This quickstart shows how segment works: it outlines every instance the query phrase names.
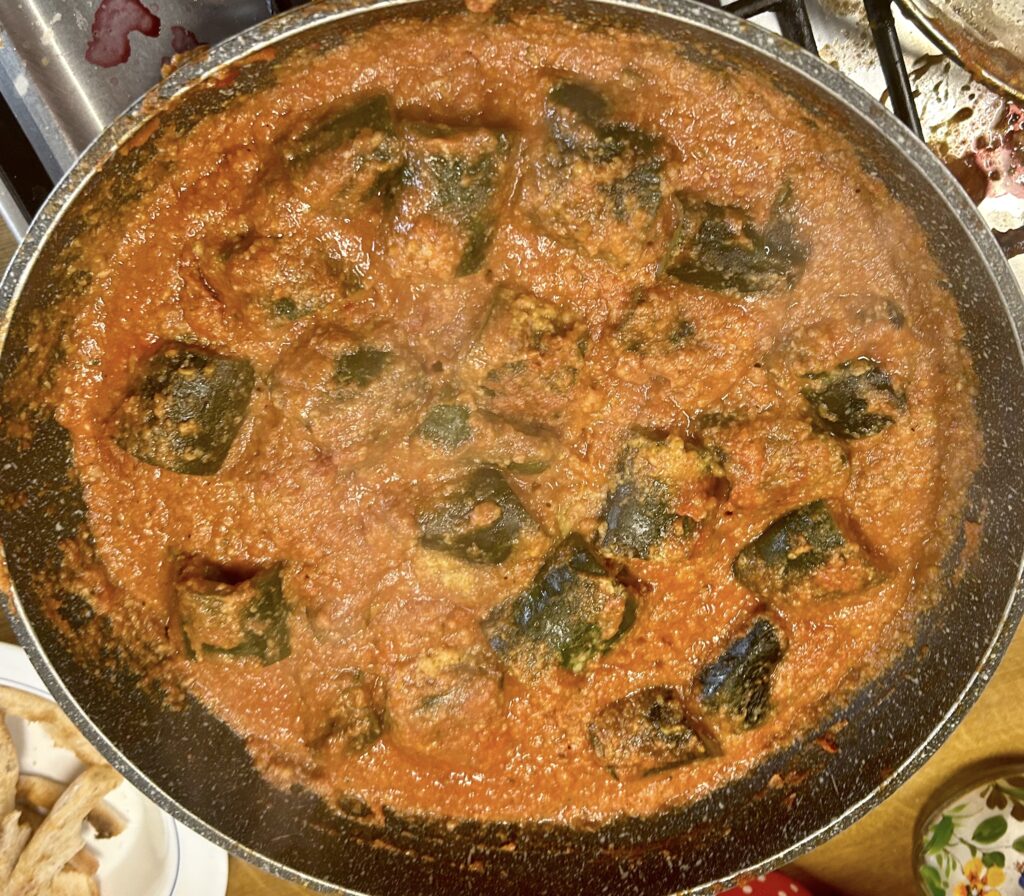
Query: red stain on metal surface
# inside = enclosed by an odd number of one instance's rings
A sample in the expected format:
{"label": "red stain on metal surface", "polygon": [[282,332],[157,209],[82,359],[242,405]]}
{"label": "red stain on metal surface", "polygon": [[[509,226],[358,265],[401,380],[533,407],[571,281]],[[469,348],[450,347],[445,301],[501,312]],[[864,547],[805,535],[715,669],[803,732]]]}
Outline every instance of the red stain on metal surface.
{"label": "red stain on metal surface", "polygon": [[174,25],[171,30],[171,45],[174,53],[183,53],[195,48],[201,43],[195,34],[191,31],[179,25]]}
{"label": "red stain on metal surface", "polygon": [[949,167],[974,200],[978,202],[987,197],[996,197],[1007,194],[1024,200],[1024,107],[1012,102],[1007,102],[1005,111],[993,133],[979,137],[973,150],[961,158],[948,161]]}
{"label": "red stain on metal surface", "polygon": [[160,19],[138,0],[101,0],[93,18],[91,38],[85,54],[86,61],[101,67],[112,67],[126,62],[131,55],[130,32],[137,31],[149,37],[157,37],[160,32]]}
{"label": "red stain on metal surface", "polygon": [[977,148],[975,156],[978,167],[987,173],[990,182],[989,195],[997,196],[1007,193],[1024,200],[1024,107],[1008,101],[1006,110],[1000,123],[999,132],[988,145]]}

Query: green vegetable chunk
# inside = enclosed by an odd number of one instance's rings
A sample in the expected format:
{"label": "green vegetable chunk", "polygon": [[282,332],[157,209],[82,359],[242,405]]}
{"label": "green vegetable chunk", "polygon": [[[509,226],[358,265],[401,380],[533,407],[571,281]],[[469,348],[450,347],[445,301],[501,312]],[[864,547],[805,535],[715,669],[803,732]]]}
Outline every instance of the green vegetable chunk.
{"label": "green vegetable chunk", "polygon": [[647,559],[656,548],[672,537],[684,538],[694,534],[700,522],[717,503],[718,497],[727,487],[721,465],[714,453],[689,445],[680,437],[656,440],[636,435],[628,441],[620,457],[614,485],[607,497],[603,514],[605,529],[602,545],[615,553],[628,557]]}
{"label": "green vegetable chunk", "polygon": [[550,300],[520,289],[504,286],[497,289],[480,337],[471,352],[469,361],[477,376],[477,406],[529,432],[557,430],[564,422],[570,410],[581,367],[583,345],[588,336],[586,328],[569,309]]}
{"label": "green vegetable chunk", "polygon": [[407,435],[422,414],[421,408],[428,397],[427,382],[422,368],[415,356],[379,339],[353,333],[333,325],[322,325],[310,329],[281,355],[269,378],[270,399],[289,417],[301,421],[308,431],[312,441],[326,451],[365,451],[375,444]]}
{"label": "green vegetable chunk", "polygon": [[480,733],[489,724],[497,724],[502,714],[501,670],[484,643],[434,646],[396,667],[386,681],[388,730],[391,741],[404,750],[447,761],[466,762],[480,745]]}
{"label": "green vegetable chunk", "polygon": [[574,248],[621,268],[636,263],[653,263],[663,235],[662,195],[662,173],[666,159],[657,140],[633,124],[616,119],[608,99],[592,87],[576,82],[560,82],[551,89],[545,101],[545,119],[551,140],[534,168],[536,184],[527,188],[536,225],[556,238],[569,241]]}
{"label": "green vegetable chunk", "polygon": [[309,310],[302,307],[293,299],[289,297],[283,297],[273,301],[270,306],[270,311],[273,316],[280,319],[288,321],[296,321],[309,314]]}
{"label": "green vegetable chunk", "polygon": [[315,751],[327,751],[339,744],[347,753],[358,755],[364,752],[381,737],[383,726],[380,711],[375,703],[370,684],[360,670],[345,670],[336,676],[327,687],[332,699],[332,704],[325,713],[315,715],[319,726],[307,736],[310,747]]}
{"label": "green vegetable chunk", "polygon": [[421,437],[446,452],[454,451],[473,437],[473,431],[469,422],[470,410],[466,405],[456,404],[443,404],[432,407],[418,428],[418,432]]}
{"label": "green vegetable chunk", "polygon": [[394,130],[389,99],[383,95],[374,95],[341,110],[330,112],[295,137],[286,151],[286,157],[292,165],[302,165],[323,154],[339,148],[352,141],[363,132],[389,134]]}
{"label": "green vegetable chunk", "polygon": [[391,357],[391,351],[370,347],[360,347],[354,351],[338,356],[335,365],[334,379],[336,384],[342,387],[352,387],[363,389],[381,376]]}
{"label": "green vegetable chunk", "polygon": [[809,404],[815,427],[838,438],[854,440],[865,438],[879,433],[895,422],[895,416],[906,411],[906,396],[894,389],[890,376],[873,359],[857,358],[840,364],[831,371],[807,374],[806,378],[811,382],[800,391]]}
{"label": "green vegetable chunk", "polygon": [[697,327],[679,310],[677,297],[663,290],[652,291],[638,290],[634,295],[632,304],[621,319],[614,333],[617,343],[627,352],[644,357],[649,356],[673,357],[678,355],[682,347],[696,335]]}
{"label": "green vegetable chunk", "polygon": [[689,716],[683,696],[678,689],[666,685],[640,689],[604,707],[589,724],[588,732],[591,745],[597,757],[617,780],[628,780],[652,776],[718,753],[716,745]]}
{"label": "green vegetable chunk", "polygon": [[402,181],[403,215],[413,218],[420,214],[433,215],[458,229],[462,235],[462,251],[453,273],[459,277],[474,273],[482,266],[493,237],[503,202],[507,171],[511,157],[512,141],[507,134],[476,128],[454,128],[441,125],[417,125],[408,127],[405,134],[406,160]]}
{"label": "green vegetable chunk", "polygon": [[777,628],[768,617],[759,616],[743,636],[733,641],[717,659],[703,668],[699,675],[700,699],[706,705],[725,714],[742,728],[752,728],[761,724],[770,710],[773,672],[785,653]]}
{"label": "green vegetable chunk", "polygon": [[255,380],[252,364],[244,359],[226,357],[203,347],[173,343],[164,346],[145,363],[140,378],[120,408],[115,421],[117,444],[139,460],[178,473],[196,475],[213,475],[221,469],[245,417]]}
{"label": "green vegetable chunk", "polygon": [[179,569],[175,585],[176,600],[187,652],[190,656],[217,655],[254,658],[264,665],[271,665],[290,656],[290,643],[288,621],[289,609],[283,595],[280,563],[241,579],[229,570],[205,560],[193,558],[185,561]]}
{"label": "green vegetable chunk", "polygon": [[676,226],[663,266],[665,273],[678,280],[716,291],[746,294],[770,291],[781,285],[793,286],[799,279],[808,256],[808,249],[797,237],[788,211],[789,194],[786,190],[776,202],[770,218],[764,227],[759,227],[746,211],[700,200],[680,191],[674,195]]}
{"label": "green vegetable chunk", "polygon": [[655,140],[632,125],[609,120],[610,108],[606,98],[592,87],[576,82],[561,82],[550,90],[545,106],[545,115],[549,131],[556,144],[563,152],[594,162],[608,162],[630,151],[652,151]]}
{"label": "green vegetable chunk", "polygon": [[452,554],[468,562],[492,565],[503,563],[511,553],[523,529],[530,524],[529,515],[501,472],[493,467],[478,467],[435,506],[417,516],[421,532],[421,542],[425,547]]}
{"label": "green vegetable chunk", "polygon": [[[354,101],[345,98],[340,106],[330,109],[317,120],[286,140],[283,151],[290,181],[303,195],[304,201],[347,217],[354,212],[361,216],[379,214],[390,209],[402,177],[405,159],[404,150],[389,99],[383,95],[375,95]],[[342,286],[346,293],[353,291],[353,280],[361,280],[360,272],[352,271],[344,279]],[[374,200],[380,200],[373,209],[367,206]]]}
{"label": "green vegetable chunk", "polygon": [[537,475],[546,471],[550,465],[548,461],[541,459],[521,462],[513,461],[507,462],[506,469],[511,473],[521,476],[532,476]]}
{"label": "green vegetable chunk", "polygon": [[736,579],[756,594],[768,600],[785,596],[790,599],[832,597],[855,593],[875,583],[880,576],[865,551],[856,541],[841,530],[827,503],[819,500],[791,511],[776,520],[736,556],[732,569]]}
{"label": "green vegetable chunk", "polygon": [[687,518],[676,515],[670,509],[672,501],[668,488],[664,483],[655,480],[648,483],[622,482],[608,495],[604,511],[604,517],[607,526],[602,544],[613,551],[632,557],[647,559],[653,547],[663,542],[678,523],[680,535],[687,530]]}
{"label": "green vegetable chunk", "polygon": [[557,545],[546,558],[529,588],[500,604],[484,619],[483,628],[493,649],[507,664],[529,673],[556,664],[579,674],[595,658],[606,652],[632,628],[636,620],[637,600],[633,586],[609,574],[599,556],[581,534],[573,533]]}

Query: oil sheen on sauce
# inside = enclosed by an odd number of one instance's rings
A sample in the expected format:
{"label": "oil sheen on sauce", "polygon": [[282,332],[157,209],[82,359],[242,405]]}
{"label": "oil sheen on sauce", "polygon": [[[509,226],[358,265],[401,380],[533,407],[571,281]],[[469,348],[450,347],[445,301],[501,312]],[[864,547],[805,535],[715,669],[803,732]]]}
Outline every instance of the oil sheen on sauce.
{"label": "oil sheen on sauce", "polygon": [[575,27],[552,15],[496,18],[466,15],[426,23],[393,23],[288,55],[260,82],[261,63],[242,68],[234,84],[249,85],[206,116],[169,117],[155,131],[148,189],[79,241],[93,279],[76,303],[57,393],[89,509],[89,528],[107,580],[93,607],[162,679],[193,694],[244,737],[257,765],[278,785],[303,784],[331,800],[472,818],[597,820],[685,803],[735,777],[818,722],[899,650],[949,548],[978,449],[970,367],[955,306],[918,224],[859,163],[854,147],[766,79],[708,51],[637,34]]}

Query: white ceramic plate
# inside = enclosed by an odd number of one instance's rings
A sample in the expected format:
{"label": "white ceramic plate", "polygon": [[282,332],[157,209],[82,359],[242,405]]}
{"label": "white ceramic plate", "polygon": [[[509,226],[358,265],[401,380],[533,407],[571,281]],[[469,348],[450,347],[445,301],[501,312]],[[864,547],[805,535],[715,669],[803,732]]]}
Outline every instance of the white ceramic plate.
{"label": "white ceramic plate", "polygon": [[[103,896],[222,896],[227,888],[228,862],[226,853],[171,818],[125,781],[105,799],[126,819],[126,828],[120,835],[106,840],[96,840],[86,826],[85,842],[99,860],[98,882]],[[8,718],[8,725],[18,753],[22,770],[69,782],[82,767],[72,754],[55,746],[40,726],[27,724],[16,718]],[[19,689],[52,699],[21,648],[0,642],[0,684]]]}

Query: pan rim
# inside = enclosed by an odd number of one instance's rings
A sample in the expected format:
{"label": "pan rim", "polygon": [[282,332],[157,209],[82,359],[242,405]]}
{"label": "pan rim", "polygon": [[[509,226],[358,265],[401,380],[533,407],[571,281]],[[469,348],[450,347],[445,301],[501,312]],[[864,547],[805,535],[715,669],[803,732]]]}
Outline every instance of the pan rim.
{"label": "pan rim", "polygon": [[[977,248],[987,273],[999,292],[1022,367],[1024,360],[1020,331],[1024,325],[1024,295],[987,225],[946,167],[879,103],[846,77],[801,48],[768,31],[694,0],[575,0],[595,7],[636,12],[646,17],[665,18],[714,34],[774,63],[830,97],[881,138],[908,165],[930,183]],[[113,153],[174,99],[233,64],[282,40],[350,17],[417,8],[430,0],[335,0],[270,18],[211,48],[202,58],[189,62],[134,103],[92,143],[62,179],[37,214],[0,283],[0,352],[3,348],[17,302],[42,248],[78,195]],[[690,891],[697,896],[713,893],[742,877],[759,874],[790,861],[848,827],[906,782],[941,746],[972,707],[997,668],[1024,614],[1024,555],[1018,561],[1015,583],[986,651],[954,703],[916,748],[873,790],[830,821],[778,853],[718,881],[708,882]],[[13,585],[4,606],[14,632],[59,705],[112,765],[158,806],[202,836],[261,869],[321,892],[356,893],[275,861],[224,834],[186,808],[148,778],[87,715],[49,661]]]}

